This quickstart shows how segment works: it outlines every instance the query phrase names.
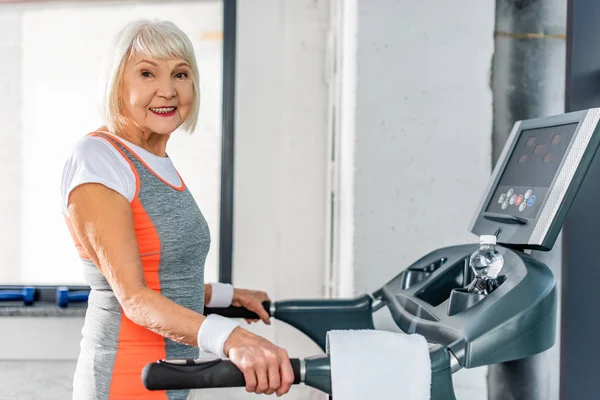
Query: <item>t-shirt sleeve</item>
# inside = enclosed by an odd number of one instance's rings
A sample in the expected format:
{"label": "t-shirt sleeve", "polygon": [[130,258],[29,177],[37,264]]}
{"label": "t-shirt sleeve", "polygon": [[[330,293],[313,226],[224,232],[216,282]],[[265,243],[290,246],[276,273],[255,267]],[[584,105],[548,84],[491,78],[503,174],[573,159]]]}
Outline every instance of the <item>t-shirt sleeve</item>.
{"label": "t-shirt sleeve", "polygon": [[109,143],[101,138],[87,136],[77,143],[65,163],[62,174],[61,185],[61,192],[63,213],[67,213],[69,196],[72,190],[85,183],[96,183],[101,184],[115,191],[125,197],[130,202],[134,199],[136,188],[136,179],[130,165],[120,153]]}

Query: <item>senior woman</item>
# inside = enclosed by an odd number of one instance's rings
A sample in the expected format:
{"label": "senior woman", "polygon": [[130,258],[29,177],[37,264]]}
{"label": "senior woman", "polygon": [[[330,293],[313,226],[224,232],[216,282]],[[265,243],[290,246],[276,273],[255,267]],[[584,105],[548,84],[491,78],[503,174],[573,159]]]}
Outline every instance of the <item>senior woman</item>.
{"label": "senior woman", "polygon": [[201,212],[167,154],[166,147],[171,134],[179,127],[192,132],[197,122],[200,99],[198,70],[191,42],[183,32],[170,22],[142,20],[130,23],[119,34],[105,96],[105,126],[82,138],[77,144],[65,164],[62,177],[63,212],[83,265],[84,275],[91,289],[82,335],[81,348],[74,379],[73,398],[77,400],[133,399],[186,399],[189,391],[150,392],[143,387],[140,376],[145,364],[164,358],[193,358],[198,356],[198,349],[231,359],[243,372],[249,392],[283,395],[288,392],[294,378],[289,359],[285,350],[242,328],[232,320],[214,315],[203,317],[204,302],[210,306],[241,305],[255,312],[268,324],[269,318],[260,303],[268,298],[264,292],[234,289],[222,284],[203,284],[204,264],[210,241],[209,229]]}

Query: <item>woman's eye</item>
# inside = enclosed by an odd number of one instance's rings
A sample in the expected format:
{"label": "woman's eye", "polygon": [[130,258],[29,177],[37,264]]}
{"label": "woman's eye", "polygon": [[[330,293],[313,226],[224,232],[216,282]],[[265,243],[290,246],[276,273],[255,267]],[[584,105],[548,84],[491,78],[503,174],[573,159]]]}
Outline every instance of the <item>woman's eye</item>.
{"label": "woman's eye", "polygon": [[180,72],[175,75],[178,79],[184,79],[188,77],[188,74],[184,72]]}
{"label": "woman's eye", "polygon": [[153,75],[148,71],[142,71],[141,74],[141,76],[146,77],[150,77]]}

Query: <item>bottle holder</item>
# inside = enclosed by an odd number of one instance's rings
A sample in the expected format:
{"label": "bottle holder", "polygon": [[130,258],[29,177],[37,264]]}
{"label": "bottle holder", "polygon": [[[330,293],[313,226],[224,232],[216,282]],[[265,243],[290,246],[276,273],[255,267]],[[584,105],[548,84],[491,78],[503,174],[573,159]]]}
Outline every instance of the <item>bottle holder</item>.
{"label": "bottle holder", "polygon": [[484,299],[486,295],[468,292],[466,288],[462,288],[458,289],[453,289],[450,296],[448,306],[447,314],[451,316],[455,315],[470,308]]}
{"label": "bottle holder", "polygon": [[[450,316],[457,314],[470,308],[482,300],[490,294],[470,293],[465,286],[464,288],[453,289],[450,294],[448,305],[447,314]],[[498,289],[506,279],[506,275],[500,275],[496,280],[497,285],[494,291]]]}

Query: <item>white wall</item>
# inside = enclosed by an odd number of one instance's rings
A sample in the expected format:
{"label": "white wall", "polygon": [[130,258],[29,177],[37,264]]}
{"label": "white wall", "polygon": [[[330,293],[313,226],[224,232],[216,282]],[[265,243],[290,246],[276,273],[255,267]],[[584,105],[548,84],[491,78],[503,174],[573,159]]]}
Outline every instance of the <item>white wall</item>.
{"label": "white wall", "polygon": [[239,285],[266,288],[275,299],[295,297],[322,297],[324,292],[323,272],[327,249],[325,245],[327,228],[326,213],[327,198],[328,88],[325,79],[325,68],[329,22],[329,0],[310,1],[247,0],[238,3],[238,53],[237,57],[235,185],[234,282]]}
{"label": "white wall", "polygon": [[[457,2],[410,2],[357,0],[356,23],[356,90],[354,153],[353,163],[343,163],[341,168],[350,168],[353,175],[353,228],[352,265],[340,266],[351,269],[355,293],[375,290],[429,251],[445,246],[477,241],[467,228],[491,172],[492,95],[489,84],[491,62],[494,48],[493,37],[495,4],[493,0],[474,0]],[[486,398],[485,368],[459,372],[454,378],[458,400]],[[376,326],[385,329],[396,329],[387,312],[379,312]]]}
{"label": "white wall", "polygon": [[491,172],[491,141],[492,101],[489,78],[493,48],[494,0],[465,0],[461,6],[444,1],[426,2],[407,2],[358,0],[358,35],[355,176],[355,256],[356,292],[373,290],[424,254],[439,247],[474,241],[468,226]]}

